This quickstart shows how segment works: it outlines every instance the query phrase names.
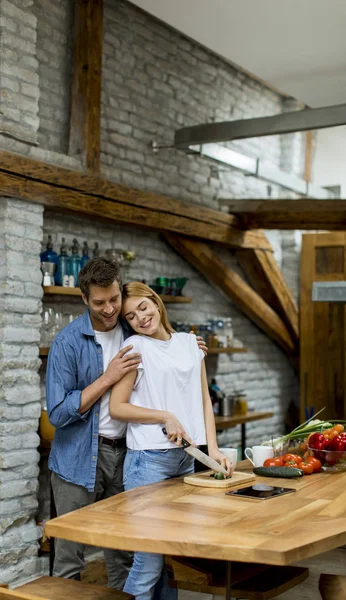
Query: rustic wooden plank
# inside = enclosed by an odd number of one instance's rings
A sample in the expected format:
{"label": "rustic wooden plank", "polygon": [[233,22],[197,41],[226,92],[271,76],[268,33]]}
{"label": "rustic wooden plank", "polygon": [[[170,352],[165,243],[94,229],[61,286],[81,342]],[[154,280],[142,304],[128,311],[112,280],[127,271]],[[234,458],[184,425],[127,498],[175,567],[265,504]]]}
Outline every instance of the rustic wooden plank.
{"label": "rustic wooden plank", "polygon": [[74,62],[71,101],[69,149],[69,154],[81,160],[88,171],[98,173],[100,169],[101,93],[102,69],[102,37],[103,15],[103,0],[75,0],[74,35]]}
{"label": "rustic wooden plank", "polygon": [[294,493],[263,502],[250,502],[246,499],[228,497],[222,489],[199,488],[183,484],[180,478],[134,489],[46,522],[45,532],[50,536],[102,547],[222,560],[278,565],[289,565],[346,544],[346,472],[337,474],[329,473],[318,473],[287,481],[273,478],[256,477],[256,483],[294,488]]}
{"label": "rustic wooden plank", "polygon": [[[37,600],[37,599],[52,600],[66,600],[66,598],[70,598],[74,600],[134,600],[133,596],[127,593],[95,584],[89,584],[73,580],[47,576],[42,576],[35,580],[31,581],[16,588],[13,592],[18,594],[18,598]],[[8,598],[5,594],[3,598]]]}
{"label": "rustic wooden plank", "polygon": [[[101,177],[75,171],[5,151],[0,151],[0,171],[21,176],[36,181],[75,191],[84,192],[98,198],[111,200],[123,203],[127,206],[157,210],[164,213],[168,216],[172,215],[188,217],[206,224],[217,224],[244,233],[244,228],[239,225],[239,219],[217,210],[210,209],[162,195],[136,189],[107,180]],[[269,250],[271,246],[267,240],[265,245]],[[258,238],[264,242],[264,237],[262,233]]]}
{"label": "rustic wooden plank", "polygon": [[237,218],[212,210],[199,207],[170,198],[136,190],[115,184],[102,179],[67,170],[12,154],[0,152],[0,192],[3,196],[20,197],[59,210],[89,215],[107,220],[134,225],[156,231],[171,231],[217,242],[230,247],[265,248],[271,251],[271,247],[263,232],[239,229]]}
{"label": "rustic wooden plank", "polygon": [[300,198],[299,200],[274,200],[270,201],[256,200],[222,200],[223,204],[227,205],[230,213],[239,217],[245,227],[251,228],[276,229],[288,230],[292,229],[341,231],[346,229],[346,200],[334,199],[325,200]]}
{"label": "rustic wooden plank", "polygon": [[305,420],[305,407],[314,407],[315,412],[321,408],[326,407],[325,418],[343,418],[345,413],[346,395],[346,357],[345,346],[346,336],[345,327],[346,311],[344,305],[324,302],[312,302],[312,285],[314,281],[343,281],[346,276],[346,234],[342,232],[321,234],[307,234],[303,235],[301,278],[301,300],[300,305],[301,321],[300,325],[301,349],[301,372],[300,376],[301,392],[301,419]]}
{"label": "rustic wooden plank", "polygon": [[327,574],[321,574],[319,581],[319,589],[322,599],[323,600],[344,600],[346,597],[346,577],[341,575]]}
{"label": "rustic wooden plank", "polygon": [[295,343],[298,344],[299,338],[299,325],[298,308],[295,300],[278,266],[273,254],[258,250],[251,250],[247,251],[237,251],[236,256],[247,277],[258,293],[281,317],[288,328]]}
{"label": "rustic wooden plank", "polygon": [[165,234],[165,239],[189,262],[207,278],[207,280],[223,291],[228,297],[247,316],[272,339],[280,345],[288,355],[294,355],[296,350],[295,344],[284,323],[269,305],[236,273],[221,261],[217,254],[207,244],[180,236]]}

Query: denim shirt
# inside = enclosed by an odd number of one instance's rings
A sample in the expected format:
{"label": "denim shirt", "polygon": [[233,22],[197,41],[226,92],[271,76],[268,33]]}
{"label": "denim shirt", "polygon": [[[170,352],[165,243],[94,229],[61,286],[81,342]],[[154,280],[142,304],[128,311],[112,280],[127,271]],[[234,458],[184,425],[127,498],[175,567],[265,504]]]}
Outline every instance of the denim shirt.
{"label": "denim shirt", "polygon": [[[81,392],[103,374],[103,356],[102,347],[96,340],[88,309],[84,314],[79,317],[58,333],[54,340],[49,353],[46,378],[46,397],[49,420],[56,429],[49,459],[48,467],[63,479],[86,488],[90,491],[94,491],[98,454],[98,435],[99,427],[100,397],[87,412],[80,414]],[[130,335],[122,323],[125,339]]]}

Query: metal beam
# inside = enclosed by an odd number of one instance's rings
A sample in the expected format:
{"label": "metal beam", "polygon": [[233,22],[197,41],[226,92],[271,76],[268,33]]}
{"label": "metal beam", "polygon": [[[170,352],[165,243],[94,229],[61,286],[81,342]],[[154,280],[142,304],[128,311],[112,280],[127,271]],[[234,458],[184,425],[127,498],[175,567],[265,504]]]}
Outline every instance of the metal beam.
{"label": "metal beam", "polygon": [[175,132],[175,146],[179,148],[187,148],[191,145],[230,141],[232,140],[281,134],[340,126],[346,124],[346,104],[331,106],[314,109],[308,109],[275,115],[275,116],[224,122],[203,124],[190,127],[185,127],[180,129]]}

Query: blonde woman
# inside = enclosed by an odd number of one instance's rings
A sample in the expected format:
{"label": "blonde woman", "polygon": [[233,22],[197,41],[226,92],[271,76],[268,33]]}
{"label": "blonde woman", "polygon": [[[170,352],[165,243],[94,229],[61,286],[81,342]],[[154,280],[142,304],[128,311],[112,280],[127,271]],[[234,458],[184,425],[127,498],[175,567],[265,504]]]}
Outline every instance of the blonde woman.
{"label": "blonde woman", "polygon": [[[194,459],[183,450],[182,438],[186,439],[195,446],[208,444],[208,454],[220,463],[230,472],[230,461],[218,450],[213,412],[209,394],[203,353],[198,347],[195,336],[184,333],[176,333],[169,323],[166,310],[160,297],[146,285],[138,282],[132,282],[123,287],[122,315],[136,334],[127,339],[125,343],[133,345],[133,351],[141,354],[142,361],[135,373],[130,372],[113,386],[110,399],[110,414],[113,419],[127,422],[127,453],[124,466],[124,484],[125,490],[194,472]],[[135,553],[134,562],[123,590],[134,595],[137,600],[151,600],[164,565],[164,558],[160,555],[144,553]],[[168,435],[162,432],[164,426]]]}

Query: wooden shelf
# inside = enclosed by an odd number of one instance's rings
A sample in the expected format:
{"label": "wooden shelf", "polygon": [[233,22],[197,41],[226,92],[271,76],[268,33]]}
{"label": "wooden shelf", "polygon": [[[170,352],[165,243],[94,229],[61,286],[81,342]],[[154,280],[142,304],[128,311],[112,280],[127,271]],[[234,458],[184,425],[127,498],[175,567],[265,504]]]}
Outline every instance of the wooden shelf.
{"label": "wooden shelf", "polygon": [[50,350],[50,347],[40,347],[39,350],[39,356],[42,357],[47,357]]}
{"label": "wooden shelf", "polygon": [[244,347],[218,347],[214,348],[209,348],[208,352],[208,356],[209,355],[215,354],[214,355],[225,353],[223,354],[243,353],[247,353],[248,349]]}
{"label": "wooden shelf", "polygon": [[190,303],[192,302],[192,298],[190,297],[180,296],[160,295],[160,297],[164,303]]}
{"label": "wooden shelf", "polygon": [[228,417],[219,416],[215,416],[215,421],[216,429],[218,430],[231,428],[237,425],[241,424],[245,424],[251,422],[269,418],[273,417],[274,413],[270,411],[249,411],[243,415],[235,415]]}
{"label": "wooden shelf", "polygon": [[64,295],[77,296],[81,296],[81,292],[80,288],[76,287],[53,286],[45,286],[43,287],[44,291],[44,294],[51,295]]}
{"label": "wooden shelf", "polygon": [[[60,295],[81,296],[81,292],[80,288],[76,287],[51,286],[50,286],[44,286],[44,295]],[[191,303],[193,298],[189,297],[181,296],[159,295],[164,303]]]}

